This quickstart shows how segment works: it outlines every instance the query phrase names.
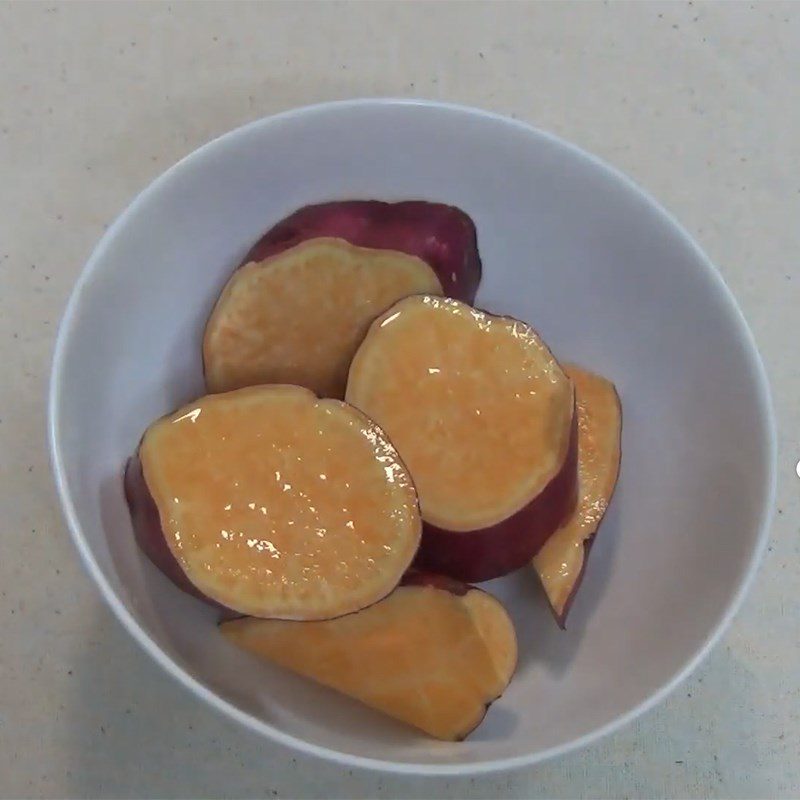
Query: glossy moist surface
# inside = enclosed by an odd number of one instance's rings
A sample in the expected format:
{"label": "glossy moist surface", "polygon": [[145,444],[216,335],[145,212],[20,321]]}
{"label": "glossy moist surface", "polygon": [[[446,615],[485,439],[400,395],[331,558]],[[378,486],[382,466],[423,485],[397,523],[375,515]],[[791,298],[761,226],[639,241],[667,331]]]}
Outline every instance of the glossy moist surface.
{"label": "glossy moist surface", "polygon": [[572,387],[547,347],[528,325],[513,319],[493,316],[454,300],[430,296],[403,299],[374,322],[351,367],[346,399],[381,424],[397,447],[415,480],[425,521],[448,530],[474,530],[502,521],[531,501],[557,474],[568,448],[573,409]]}
{"label": "glossy moist surface", "polygon": [[354,611],[381,598],[395,587],[418,547],[421,525],[414,489],[404,465],[380,429],[354,409],[336,400],[320,401],[311,392],[297,387],[254,387],[203,398],[150,426],[141,444],[140,455],[146,483],[156,503],[167,544],[192,583],[209,598],[241,613],[296,619],[324,618]]}
{"label": "glossy moist surface", "polygon": [[575,510],[562,527],[551,536],[533,560],[533,565],[537,572],[556,616],[562,622],[581,579],[587,556],[587,540],[594,536],[606,512],[617,481],[620,459],[621,408],[614,384],[604,378],[574,366],[569,366],[565,369],[575,384],[578,431],[578,499]]}
{"label": "glossy moist surface", "polygon": [[441,285],[432,268],[418,257],[399,252],[358,247],[340,239],[318,238],[309,240],[258,263],[249,263],[237,270],[224,289],[207,324],[203,347],[206,381],[209,391],[220,392],[257,384],[282,383],[301,385],[324,397],[343,397],[351,359],[373,319],[403,296],[421,293],[441,294]]}
{"label": "glossy moist surface", "polygon": [[517,655],[516,639],[511,621],[499,602],[486,593],[465,586],[459,595],[429,585],[401,586],[384,600],[356,614],[327,621],[305,623],[244,619],[221,624],[222,633],[233,643],[261,657],[339,691],[389,715],[410,724],[440,739],[462,739],[481,722],[488,704],[504,692],[515,668]]}

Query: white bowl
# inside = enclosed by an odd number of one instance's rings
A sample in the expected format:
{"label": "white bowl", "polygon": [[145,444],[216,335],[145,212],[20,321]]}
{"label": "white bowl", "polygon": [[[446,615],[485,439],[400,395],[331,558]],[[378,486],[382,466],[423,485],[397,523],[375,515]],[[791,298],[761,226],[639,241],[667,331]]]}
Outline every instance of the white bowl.
{"label": "white bowl", "polygon": [[[151,184],[105,233],[77,283],[61,327],[55,352],[50,399],[50,442],[56,482],[74,541],[92,577],[124,626],[159,663],[193,693],[256,732],[304,751],[352,765],[419,774],[465,774],[533,763],[586,744],[652,707],[698,664],[730,621],[753,577],[766,537],[774,493],[775,433],[767,379],[748,327],[718,272],[675,220],[621,174],[567,143],[515,121],[473,109],[414,101],[366,100],[312,106],[254,122],[198,149]],[[508,604],[520,638],[520,667],[508,691],[466,743],[433,742],[338,695],[250,659],[223,642],[214,625],[214,612],[176,590],[141,556],[134,543],[121,483],[121,468],[150,421],[202,392],[200,336],[212,303],[236,264],[261,232],[300,205],[339,198],[421,198],[459,205],[476,221],[484,269],[478,305],[531,321],[561,358],[586,364],[617,382],[624,413],[622,477],[565,632],[555,626],[534,575],[524,571],[489,585]]]}

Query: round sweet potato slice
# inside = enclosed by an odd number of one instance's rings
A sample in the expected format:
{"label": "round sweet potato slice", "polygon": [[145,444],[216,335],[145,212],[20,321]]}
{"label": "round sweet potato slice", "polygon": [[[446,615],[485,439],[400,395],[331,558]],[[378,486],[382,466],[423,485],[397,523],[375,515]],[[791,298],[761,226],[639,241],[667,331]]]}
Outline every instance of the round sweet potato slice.
{"label": "round sweet potato slice", "polygon": [[[415,491],[408,472],[383,432],[360,412],[337,400],[319,400],[308,390],[291,386],[265,386],[205,397],[154,423],[145,433],[138,452],[144,486],[136,485],[137,471],[129,469],[128,495],[139,542],[155,563],[183,589],[187,580],[193,591],[230,610],[254,616],[301,620],[323,619],[353,612],[380,600],[396,586],[414,556],[420,540],[421,524]],[[148,495],[158,514],[145,514]]]}
{"label": "round sweet potato slice", "polygon": [[226,285],[207,323],[202,349],[208,391],[221,392],[252,385],[283,383],[303,386],[322,396],[343,398],[350,361],[373,319],[400,298],[417,293],[441,294],[443,288],[431,267],[421,259],[401,252],[358,247],[340,239],[314,238],[259,262],[249,263],[237,270]]}
{"label": "round sweet potato slice", "polygon": [[480,581],[500,576],[527,563],[574,506],[576,478],[576,438],[573,385],[541,338],[524,322],[479,311],[456,300],[420,295],[399,301],[373,323],[351,366],[346,398],[384,428],[409,468],[418,491],[425,528],[419,556],[421,566],[465,581]]}

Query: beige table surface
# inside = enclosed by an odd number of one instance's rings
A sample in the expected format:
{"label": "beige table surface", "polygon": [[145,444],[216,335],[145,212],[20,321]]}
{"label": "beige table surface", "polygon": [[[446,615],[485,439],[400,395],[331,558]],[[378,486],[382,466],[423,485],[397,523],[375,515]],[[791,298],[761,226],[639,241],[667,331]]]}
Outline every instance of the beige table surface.
{"label": "beige table surface", "polygon": [[[176,4],[0,4],[0,656],[0,797],[256,797],[799,797],[800,789],[800,483],[794,472],[800,446],[800,4],[738,3],[602,4]],[[306,758],[253,736],[216,716],[166,677],[111,617],[78,562],[54,497],[45,445],[45,389],[56,328],[71,287],[99,235],[132,196],[169,165],[207,140],[256,117],[326,99],[371,95],[419,96],[473,104],[519,117],[574,141],[629,173],[678,216],[719,266],[752,325],[772,379],[780,428],[779,496],[771,543],[754,590],[730,631],[702,668],[662,706],[631,726],[582,752],[530,769],[468,780],[411,779],[345,769]]]}

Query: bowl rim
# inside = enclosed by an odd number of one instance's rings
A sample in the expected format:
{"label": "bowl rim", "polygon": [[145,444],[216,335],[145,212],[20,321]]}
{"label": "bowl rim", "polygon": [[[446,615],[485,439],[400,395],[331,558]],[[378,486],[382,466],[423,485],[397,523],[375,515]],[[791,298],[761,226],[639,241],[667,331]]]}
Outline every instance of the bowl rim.
{"label": "bowl rim", "polygon": [[[627,175],[608,163],[568,141],[525,122],[501,114],[461,104],[414,98],[378,97],[329,101],[298,107],[252,121],[216,137],[191,152],[150,182],[115,219],[99,240],[74,285],[60,323],[53,352],[48,397],[48,440],[51,465],[61,507],[72,539],[84,565],[115,617],[148,655],[185,688],[216,710],[252,731],[298,751],[349,767],[359,767],[383,772],[425,776],[466,776],[529,766],[581,749],[616,731],[658,705],[695,670],[728,629],[752,585],[767,544],[776,498],[777,431],[775,414],[767,373],[750,327],[720,272],[676,218]],[[148,202],[174,174],[184,170],[222,140],[232,140],[252,130],[319,113],[343,112],[367,106],[410,106],[441,110],[474,116],[511,127],[557,146],[574,158],[593,166],[642,200],[689,247],[714,282],[736,324],[757,382],[758,401],[765,418],[767,470],[762,491],[767,500],[761,510],[757,534],[749,563],[728,606],[699,647],[661,687],[642,702],[603,725],[567,742],[529,754],[470,762],[438,763],[387,760],[351,754],[306,741],[246,712],[214,693],[166,654],[127,609],[101,571],[83,532],[67,483],[61,444],[62,426],[60,402],[66,347],[77,317],[84,290],[92,280],[114,237],[136,210]]]}

